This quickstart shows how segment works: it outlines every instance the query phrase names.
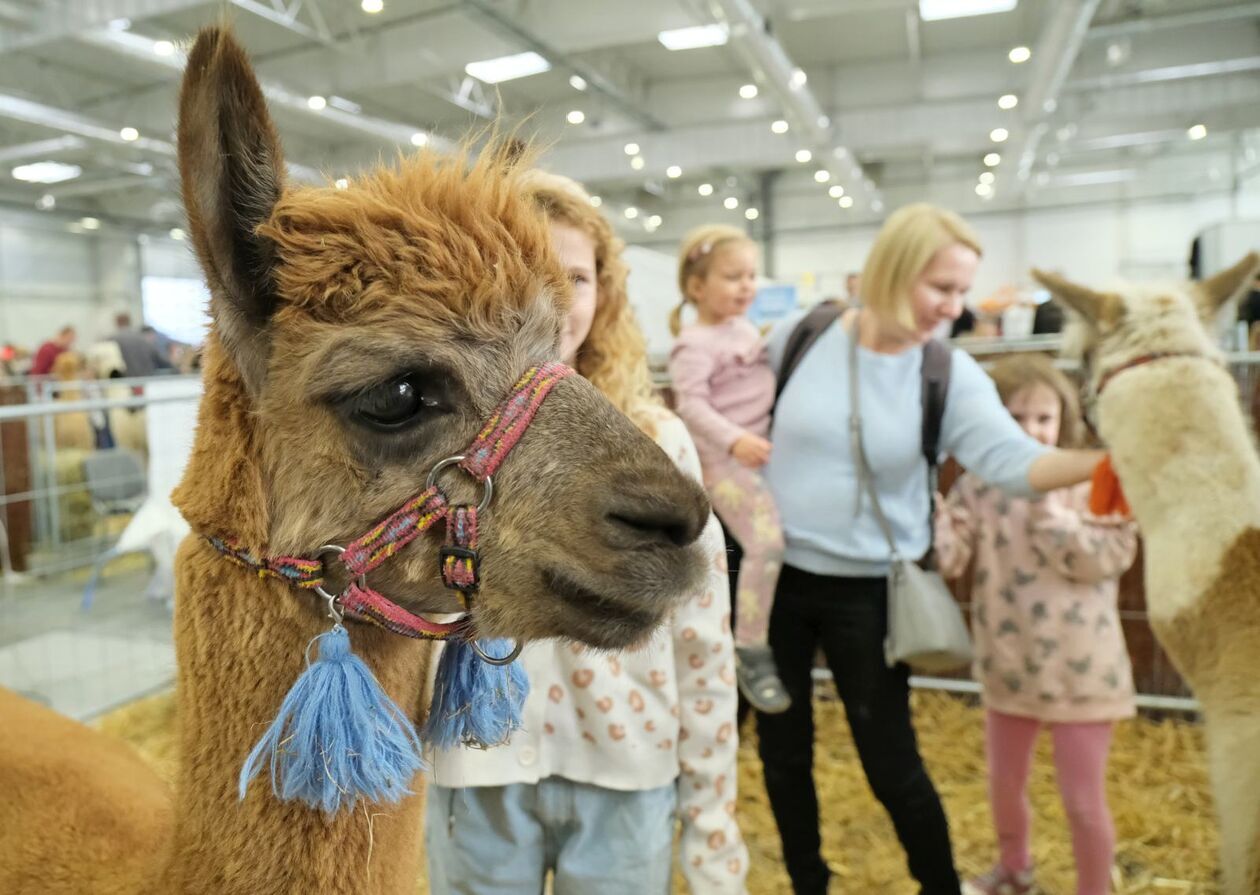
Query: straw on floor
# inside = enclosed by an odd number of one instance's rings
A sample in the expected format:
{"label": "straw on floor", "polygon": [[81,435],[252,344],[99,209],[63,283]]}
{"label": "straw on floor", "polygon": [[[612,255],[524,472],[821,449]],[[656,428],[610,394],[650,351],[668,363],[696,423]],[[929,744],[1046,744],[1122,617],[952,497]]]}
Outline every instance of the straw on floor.
{"label": "straw on floor", "polygon": [[[1116,893],[1216,895],[1216,834],[1206,776],[1201,728],[1185,721],[1143,719],[1119,725],[1110,768],[1109,792],[1119,837],[1116,877]],[[816,770],[823,810],[824,852],[840,879],[839,892],[909,895],[916,890],[908,876],[890,824],[866,786],[838,702],[822,697],[815,703],[819,731]],[[960,870],[975,874],[988,868],[995,854],[986,792],[981,711],[963,699],[940,693],[915,693],[914,708],[922,749],[949,813]],[[739,814],[753,864],[748,886],[751,895],[782,895],[791,891],[781,863],[778,838],[761,780],[761,769],[750,725],[741,744]],[[1047,895],[1071,895],[1075,891],[1069,837],[1055,786],[1048,747],[1043,738],[1030,789],[1036,821],[1034,849],[1041,886]],[[163,776],[172,779],[178,763],[173,732],[177,721],[173,697],[165,694],[126,707],[101,720],[100,727],[133,743]],[[428,894],[422,881],[417,892]],[[677,892],[687,891],[680,879]]]}

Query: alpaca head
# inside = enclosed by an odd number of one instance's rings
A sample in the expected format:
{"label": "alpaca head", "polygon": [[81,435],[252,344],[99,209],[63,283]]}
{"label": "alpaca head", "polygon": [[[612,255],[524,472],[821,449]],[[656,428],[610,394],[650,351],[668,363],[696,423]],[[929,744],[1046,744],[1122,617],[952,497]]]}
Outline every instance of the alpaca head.
{"label": "alpaca head", "polygon": [[1235,265],[1202,282],[1175,282],[1159,284],[1127,284],[1113,291],[1096,291],[1069,281],[1056,274],[1033,270],[1031,275],[1075,313],[1064,337],[1068,352],[1083,357],[1092,378],[1091,387],[1096,388],[1102,375],[1142,356],[1159,353],[1192,354],[1215,357],[1220,354],[1208,326],[1224,305],[1237,298],[1253,279],[1260,265],[1260,256],[1252,252]]}
{"label": "alpaca head", "polygon": [[[286,185],[279,141],[246,56],[228,32],[213,28],[202,31],[189,56],[180,102],[179,159],[192,240],[211,289],[213,326],[205,364],[206,391],[196,449],[176,501],[197,532],[238,537],[250,548],[275,555],[313,555],[323,543],[348,543],[423,489],[437,461],[463,451],[525,368],[555,358],[567,290],[565,273],[551,253],[547,228],[520,188],[519,143],[493,146],[474,159],[425,153],[355,179],[347,190]],[[523,439],[494,477],[494,499],[481,522],[481,587],[472,608],[479,635],[528,639],[566,635],[598,646],[620,647],[644,638],[703,573],[696,539],[709,514],[705,494],[585,380],[573,376],[556,384]],[[440,531],[411,543],[368,577],[370,586],[413,612],[454,611],[459,604],[438,576]],[[456,469],[447,469],[438,481],[453,503],[478,503],[481,488]]]}

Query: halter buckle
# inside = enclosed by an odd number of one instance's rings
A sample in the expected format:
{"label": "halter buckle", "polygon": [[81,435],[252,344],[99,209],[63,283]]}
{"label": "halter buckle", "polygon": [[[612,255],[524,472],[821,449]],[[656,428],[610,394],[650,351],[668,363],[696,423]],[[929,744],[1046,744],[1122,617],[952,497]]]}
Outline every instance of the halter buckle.
{"label": "halter buckle", "polygon": [[[480,581],[479,576],[479,554],[477,550],[461,546],[447,544],[441,546],[439,553],[443,582],[447,588],[463,592],[472,592],[478,590]],[[470,582],[457,582],[447,572],[448,559],[456,563],[467,560],[472,573]]]}

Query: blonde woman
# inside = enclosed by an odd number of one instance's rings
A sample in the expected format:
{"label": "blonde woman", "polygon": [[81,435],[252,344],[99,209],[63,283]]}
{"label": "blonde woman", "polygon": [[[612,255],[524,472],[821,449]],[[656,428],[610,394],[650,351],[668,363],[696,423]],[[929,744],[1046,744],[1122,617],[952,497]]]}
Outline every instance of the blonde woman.
{"label": "blonde woman", "polygon": [[[438,895],[539,895],[549,874],[555,895],[664,895],[671,887],[675,817],[681,821],[681,866],[693,894],[743,894],[748,857],[734,818],[736,774],[735,684],[723,537],[713,518],[701,539],[712,562],[703,585],[643,648],[614,654],[586,652],[582,647],[550,641],[527,646],[521,658],[532,685],[522,727],[505,746],[484,751],[463,749],[435,754],[425,820],[431,891]],[[578,183],[541,171],[530,176],[527,188],[550,223],[553,241],[573,280],[572,302],[561,341],[561,357],[574,366],[693,476],[700,478],[699,460],[683,424],[652,397],[644,340],[628,305],[620,242]]]}
{"label": "blonde woman", "polygon": [[[822,333],[800,360],[776,404],[766,476],[782,519],[786,552],[770,623],[769,643],[793,705],[785,714],[757,716],[767,788],[796,894],[819,895],[827,891],[830,873],[820,854],[818,803],[812,775],[813,724],[810,697],[812,659],[821,646],[834,677],[867,779],[892,820],[923,895],[960,895],[946,817],[920,756],[909,712],[909,669],[886,664],[888,546],[867,499],[862,499],[850,444],[849,351],[856,350],[863,437],[879,500],[903,556],[922,557],[931,539],[928,469],[922,452],[921,371],[925,343],[960,314],[982,255],[979,240],[961,217],[942,209],[919,203],[891,214],[873,245],[861,278],[861,308],[849,311]],[[966,353],[954,350],[939,445],[980,478],[1014,495],[1028,496],[1087,480],[1102,453],[1044,446],[1023,432],[1005,409],[990,379]],[[770,335],[770,361],[777,369],[796,321],[786,321]]]}

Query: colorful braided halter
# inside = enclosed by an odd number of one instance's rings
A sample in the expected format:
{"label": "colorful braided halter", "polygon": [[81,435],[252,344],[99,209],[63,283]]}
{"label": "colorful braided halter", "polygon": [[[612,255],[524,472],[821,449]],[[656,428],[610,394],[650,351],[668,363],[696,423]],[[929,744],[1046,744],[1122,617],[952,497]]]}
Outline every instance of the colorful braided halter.
{"label": "colorful braided halter", "polygon": [[[430,472],[423,491],[357,539],[342,547],[331,543],[320,548],[314,557],[261,557],[242,548],[231,538],[207,537],[210,544],[224,556],[263,577],[275,577],[301,589],[311,590],[328,601],[330,612],[339,620],[342,614],[412,638],[439,640],[473,637],[469,615],[453,622],[436,623],[410,612],[368,587],[366,576],[440,520],[446,520],[446,540],[440,550],[441,576],[446,587],[458,591],[466,610],[479,585],[478,517],[493,500],[492,476],[522,436],[555,383],[575,372],[564,364],[552,362],[528,369],[487,421],[465,453],[441,460]],[[480,504],[451,506],[436,480],[445,468],[456,465],[484,486]],[[352,581],[341,594],[332,594],[324,589],[328,556],[345,567]],[[504,661],[479,654],[496,664]]]}

